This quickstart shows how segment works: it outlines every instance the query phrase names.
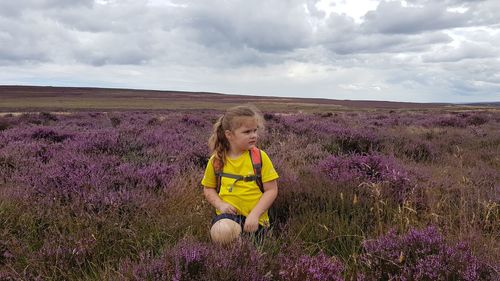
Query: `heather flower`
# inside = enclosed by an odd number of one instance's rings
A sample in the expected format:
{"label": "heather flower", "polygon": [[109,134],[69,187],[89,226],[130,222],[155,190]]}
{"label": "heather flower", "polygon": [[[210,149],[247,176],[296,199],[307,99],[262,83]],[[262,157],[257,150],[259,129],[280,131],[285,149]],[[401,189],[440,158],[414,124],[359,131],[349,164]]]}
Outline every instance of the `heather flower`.
{"label": "heather flower", "polygon": [[272,120],[277,120],[278,118],[275,114],[271,113],[264,113],[263,118],[264,116],[265,121],[268,122]]}
{"label": "heather flower", "polygon": [[359,185],[364,182],[364,185],[383,184],[387,185],[383,195],[397,202],[403,202],[414,188],[407,172],[392,158],[379,155],[355,155],[344,156],[330,156],[319,163],[319,169],[329,178],[335,182],[342,183],[346,183],[350,182]]}
{"label": "heather flower", "polygon": [[455,116],[432,116],[427,119],[423,121],[423,124],[430,127],[436,126],[441,127],[451,127],[464,128],[467,126],[466,119]]}
{"label": "heather flower", "polygon": [[171,249],[167,249],[161,256],[156,258],[146,255],[142,255],[139,262],[133,265],[131,269],[127,269],[130,265],[130,261],[121,266],[121,272],[131,272],[133,277],[132,280],[144,280],[148,279],[155,280],[228,280],[261,281],[271,280],[270,276],[265,269],[268,262],[263,256],[259,254],[253,245],[248,241],[243,240],[241,243],[234,243],[226,247],[193,241],[192,239],[186,239],[181,241]]}
{"label": "heather flower", "polygon": [[343,152],[346,153],[366,153],[374,151],[378,151],[380,146],[380,141],[378,136],[373,131],[365,129],[357,129],[359,130],[349,131],[350,130],[345,131],[339,136],[337,138]]}
{"label": "heather flower", "polygon": [[117,126],[121,124],[121,119],[119,117],[113,116],[109,118],[111,123],[112,127],[116,128]]}
{"label": "heather flower", "polygon": [[12,125],[13,124],[9,124],[11,123],[5,119],[1,117],[0,118],[0,131],[3,131],[9,129]]}
{"label": "heather flower", "polygon": [[299,255],[284,255],[280,257],[280,269],[279,274],[280,280],[287,281],[337,281],[344,280],[342,273],[344,269],[343,265],[336,259],[328,256],[321,252],[317,256]]}
{"label": "heather flower", "polygon": [[53,240],[45,240],[41,248],[36,253],[32,262],[46,265],[48,267],[54,266],[63,271],[68,271],[74,268],[83,268],[91,259],[94,254],[94,249],[96,246],[96,240],[92,237],[87,237],[78,239],[73,237],[68,236],[61,239]]}
{"label": "heather flower", "polygon": [[116,130],[112,129],[99,129],[80,133],[75,141],[71,143],[68,147],[68,149],[74,149],[82,152],[86,154],[96,154],[98,155],[103,153],[107,154],[111,154],[120,155],[122,152],[119,145],[119,134]]}
{"label": "heather flower", "polygon": [[73,139],[73,133],[67,129],[63,129],[59,127],[41,126],[28,126],[30,127],[19,126],[2,132],[3,136],[7,142],[12,141],[27,141],[51,143],[59,143],[69,139]]}
{"label": "heather flower", "polygon": [[[247,243],[236,243],[226,248],[193,241],[167,241],[161,225],[180,223],[158,215],[167,210],[175,218],[186,210],[168,204],[169,189],[180,182],[197,185],[200,168],[205,167],[209,154],[206,144],[211,125],[219,113],[214,111],[199,111],[188,113],[177,111],[153,112],[74,113],[66,115],[48,113],[1,117],[9,126],[0,130],[0,198],[16,205],[22,199],[28,215],[44,225],[28,225],[29,229],[35,227],[40,240],[15,235],[23,230],[24,216],[8,218],[5,230],[10,238],[0,241],[0,263],[13,267],[12,272],[4,267],[0,269],[0,279],[83,279],[96,271],[96,280],[114,270],[107,267],[120,259],[127,268],[119,268],[121,274],[131,280],[235,280],[292,280],[298,276],[304,280],[335,280],[342,277],[342,265],[336,259],[323,254],[311,256],[299,251],[292,255],[263,253]],[[259,145],[270,154],[280,177],[280,195],[274,204],[282,222],[296,223],[320,214],[333,208],[342,212],[347,211],[350,218],[369,223],[371,214],[363,215],[363,220],[350,216],[353,206],[337,203],[356,193],[355,200],[365,200],[364,191],[385,202],[390,201],[403,202],[415,189],[417,180],[432,188],[425,194],[436,201],[443,202],[439,196],[445,195],[450,203],[462,198],[469,207],[467,212],[476,215],[473,226],[482,239],[496,230],[499,191],[498,178],[491,155],[497,144],[495,127],[500,119],[497,113],[421,113],[413,111],[384,114],[368,112],[350,114],[344,113],[310,115],[268,113],[268,134],[262,137]],[[407,234],[388,234],[363,244],[363,255],[344,273],[361,272],[356,278],[370,280],[490,280],[496,277],[470,250],[466,244],[448,245],[440,235],[427,230],[413,230]],[[437,158],[448,146],[453,153],[458,147],[449,145],[448,137],[462,148],[465,156],[470,156],[468,149],[479,149],[474,157],[460,166],[449,163],[447,157]],[[401,143],[391,139],[388,147],[380,146],[384,130],[398,132],[399,127],[410,126],[409,132],[422,139],[403,137]],[[439,160],[431,166],[413,162],[411,171],[394,158],[373,153],[383,151],[419,161]],[[78,227],[98,221],[98,243],[86,241]],[[200,195],[180,193],[182,199],[195,204],[191,217],[204,213],[206,205],[197,200]],[[75,219],[69,227],[58,213],[61,209],[68,212],[68,218]],[[203,236],[203,225],[197,225],[188,232]],[[417,209],[416,221],[427,217],[426,209]],[[134,257],[141,252],[151,253],[135,260],[123,261],[124,257]],[[416,178],[416,169],[423,169],[429,177]],[[330,185],[326,180],[333,183],[339,192],[324,192]],[[117,245],[124,247],[108,256],[104,254]],[[175,244],[159,254],[157,246]],[[446,127],[421,131],[419,126]],[[45,228],[45,224],[54,225],[52,219],[58,219],[57,227]],[[130,239],[152,239],[145,241],[126,241],[122,235]],[[443,139],[447,142],[440,146],[435,143]],[[194,188],[178,190],[192,193]],[[61,268],[67,275],[60,278]],[[166,199],[164,208],[157,208]],[[329,242],[317,245],[330,247]],[[80,219],[89,220],[80,225]],[[26,262],[30,265],[25,273]]]}
{"label": "heather flower", "polygon": [[72,136],[71,135],[62,133],[60,133],[56,130],[50,128],[46,128],[40,127],[34,130],[31,136],[34,139],[39,140],[43,139],[44,140],[56,143],[58,142],[62,142],[68,138]]}
{"label": "heather flower", "polygon": [[[122,263],[121,267],[121,271],[126,275],[130,275],[126,280],[136,280],[140,281],[145,280],[168,280],[165,261],[163,257],[154,257],[150,254],[146,253],[140,254],[140,260],[134,264],[132,261],[128,260]],[[131,274],[127,274],[128,271]]]}
{"label": "heather flower", "polygon": [[199,127],[203,128],[207,128],[211,127],[211,124],[207,119],[200,116],[195,115],[191,114],[186,114],[182,117],[181,121],[185,124],[190,128]]}
{"label": "heather flower", "polygon": [[47,121],[58,121],[58,117],[55,115],[48,112],[40,112],[39,115],[40,118]]}
{"label": "heather flower", "polygon": [[428,142],[423,141],[419,140],[414,140],[401,145],[401,149],[406,156],[418,162],[425,161],[429,161],[434,159],[438,156],[438,151],[435,146]]}
{"label": "heather flower", "polygon": [[434,226],[421,230],[412,229],[407,233],[399,236],[392,230],[387,234],[374,240],[366,240],[363,244],[364,253],[359,257],[364,269],[363,280],[465,280],[469,281],[476,280],[492,280],[494,272],[474,256],[468,246],[462,242],[454,246],[450,246],[445,243],[444,239]]}
{"label": "heather flower", "polygon": [[4,183],[8,181],[6,180],[11,178],[12,174],[16,167],[16,161],[9,155],[5,155],[4,151],[0,149],[0,183]]}
{"label": "heather flower", "polygon": [[26,141],[20,141],[14,140],[7,143],[5,147],[0,148],[0,167],[3,167],[0,171],[0,177],[3,177],[5,182],[16,181],[17,178],[34,173],[37,171],[36,167],[48,162],[57,154],[57,150],[61,147],[60,144],[54,144],[50,145],[45,143]]}
{"label": "heather flower", "polygon": [[167,269],[173,280],[202,280],[207,270],[207,264],[209,257],[210,250],[207,244],[204,244],[195,242],[183,241],[177,245],[174,249],[168,252],[166,257]]}
{"label": "heather flower", "polygon": [[469,125],[477,126],[482,125],[488,122],[490,118],[490,117],[484,114],[474,114],[470,116],[467,116],[466,119],[466,123]]}

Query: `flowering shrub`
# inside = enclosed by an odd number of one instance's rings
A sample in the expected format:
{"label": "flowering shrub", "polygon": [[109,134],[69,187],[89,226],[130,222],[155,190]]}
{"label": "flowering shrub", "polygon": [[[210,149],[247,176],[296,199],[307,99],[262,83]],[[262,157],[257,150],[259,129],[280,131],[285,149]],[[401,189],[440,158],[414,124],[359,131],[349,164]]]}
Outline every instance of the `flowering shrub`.
{"label": "flowering shrub", "polygon": [[428,126],[431,127],[435,126],[442,127],[452,127],[463,128],[467,126],[467,124],[466,119],[455,116],[433,116],[428,119],[426,119],[423,123]]}
{"label": "flowering shrub", "polygon": [[339,129],[327,136],[327,143],[325,146],[326,150],[333,154],[339,154],[362,153],[367,153],[379,150],[380,142],[376,135],[373,132],[364,130]]}
{"label": "flowering shrub", "polygon": [[225,247],[212,244],[197,242],[190,239],[186,239],[181,241],[170,250],[166,250],[161,257],[156,258],[143,255],[138,263],[134,264],[129,262],[122,265],[122,270],[123,275],[131,275],[131,280],[225,280],[247,280],[257,281],[271,280],[271,276],[267,273],[266,268],[269,264],[269,260],[259,254],[255,248],[249,241],[243,240],[239,243],[234,243]]}
{"label": "flowering shrub", "polygon": [[448,246],[441,235],[434,226],[421,230],[412,229],[407,233],[399,236],[392,230],[386,235],[373,240],[368,240],[363,243],[364,252],[359,258],[365,269],[363,276],[359,280],[465,280],[469,281],[476,280],[492,280],[494,272],[476,258],[465,243],[459,243],[454,246]]}
{"label": "flowering shrub", "polygon": [[326,118],[319,116],[297,115],[285,116],[280,118],[280,123],[283,127],[282,130],[289,131],[289,130],[298,135],[307,135],[316,139],[320,140],[326,150],[334,154],[361,153],[365,153],[378,150],[380,146],[380,141],[375,133],[371,130],[354,128],[347,126],[344,119],[337,116]]}
{"label": "flowering shrub", "polygon": [[[445,238],[456,239],[456,233],[477,233],[477,238],[470,241],[473,248],[491,260],[498,260],[498,254],[492,245],[498,231],[499,199],[498,171],[493,153],[498,146],[500,114],[491,109],[482,112],[377,111],[340,112],[319,114],[265,113],[267,134],[259,136],[259,147],[267,152],[279,174],[279,196],[273,205],[275,228],[262,250],[246,242],[225,247],[199,242],[207,239],[207,228],[213,209],[204,199],[199,184],[209,153],[206,143],[214,121],[221,115],[214,110],[180,111],[98,112],[62,114],[49,113],[2,116],[0,124],[0,280],[236,280],[351,280],[364,277],[368,280],[485,280],[495,278],[465,244],[445,245],[443,237],[427,229],[399,236],[394,233],[363,243],[364,251],[358,260],[362,239],[395,225],[400,229],[434,222],[451,227]],[[283,245],[301,242],[344,260],[345,264],[324,254],[310,256],[304,251],[287,252]],[[404,202],[410,194],[426,200],[421,206],[412,201],[397,206],[391,202]],[[468,220],[472,223],[459,225],[455,222]],[[190,235],[195,237],[190,240],[177,240]],[[428,188],[416,191],[417,184]],[[377,201],[360,202],[366,198]]]}
{"label": "flowering shrub", "polygon": [[31,137],[36,140],[45,140],[51,142],[57,143],[58,142],[62,142],[67,139],[71,137],[71,135],[69,134],[61,133],[56,130],[49,128],[39,127],[41,128],[35,128],[32,133]]}
{"label": "flowering shrub", "polygon": [[[168,187],[171,179],[182,169],[188,169],[194,165],[203,166],[208,156],[206,146],[194,129],[186,126],[207,126],[208,122],[200,117],[185,116],[170,120],[172,126],[144,131],[140,125],[148,122],[142,114],[117,116],[122,122],[113,127],[102,114],[83,115],[79,123],[75,124],[73,116],[62,116],[60,120],[54,120],[46,115],[39,116],[35,115],[26,117],[60,122],[58,126],[19,126],[2,132],[0,137],[3,141],[0,147],[0,180],[32,187],[35,194],[47,196],[53,195],[57,198],[79,197],[84,198],[89,195],[88,190],[113,190],[133,188],[142,188],[156,190]],[[84,121],[90,118],[101,118],[95,122],[86,124]]]}
{"label": "flowering shrub", "polygon": [[280,255],[276,258],[260,254],[252,243],[247,239],[225,246],[196,242],[189,238],[181,241],[171,249],[167,249],[160,257],[153,257],[149,254],[143,254],[138,262],[127,261],[122,264],[120,271],[123,276],[127,276],[133,280],[241,280],[256,281],[261,280],[306,281],[337,281],[344,280],[343,275],[344,267],[340,261],[323,253],[313,256],[305,255],[302,251],[295,249],[285,255]]}
{"label": "flowering shrub", "polygon": [[436,147],[430,143],[425,141],[419,140],[408,141],[406,144],[401,145],[401,148],[405,156],[418,162],[429,161],[433,160],[438,156],[438,151]]}
{"label": "flowering shrub", "polygon": [[380,155],[359,155],[356,154],[347,156],[331,156],[319,163],[319,169],[328,177],[335,182],[342,183],[346,183],[351,182],[357,185],[362,183],[375,184],[385,184],[388,188],[383,191],[385,197],[393,200],[397,202],[402,202],[412,190],[413,186],[410,180],[408,173],[397,164],[393,158],[387,157]]}
{"label": "flowering shrub", "polygon": [[55,266],[61,270],[68,271],[74,268],[81,268],[85,267],[86,263],[91,257],[95,253],[94,250],[96,244],[96,240],[91,238],[85,238],[76,240],[72,237],[67,237],[55,241],[53,240],[46,240],[42,247],[37,252],[32,262],[40,264],[44,264],[48,267]]}
{"label": "flowering shrub", "polygon": [[342,273],[344,269],[343,265],[337,260],[335,258],[329,257],[323,253],[321,253],[315,256],[310,256],[302,254],[296,255],[284,255],[280,257],[280,269],[279,274],[280,280],[287,281],[339,281],[344,280]]}
{"label": "flowering shrub", "polygon": [[8,120],[0,117],[0,131],[6,130],[10,128],[12,125]]}
{"label": "flowering shrub", "polygon": [[473,114],[471,115],[466,117],[466,123],[470,125],[477,126],[482,125],[488,122],[489,120],[490,119],[488,115],[482,114]]}
{"label": "flowering shrub", "polygon": [[155,257],[148,253],[142,253],[139,258],[140,258],[138,262],[133,262],[129,260],[122,262],[120,269],[120,275],[123,279],[125,276],[127,280],[167,280],[167,273],[165,269],[165,262],[163,256],[159,257]]}

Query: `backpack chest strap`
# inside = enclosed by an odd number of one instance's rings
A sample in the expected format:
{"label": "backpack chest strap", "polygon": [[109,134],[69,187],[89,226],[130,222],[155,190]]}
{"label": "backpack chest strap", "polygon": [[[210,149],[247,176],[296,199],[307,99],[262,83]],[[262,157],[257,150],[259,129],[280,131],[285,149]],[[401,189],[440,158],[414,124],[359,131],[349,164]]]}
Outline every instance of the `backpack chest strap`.
{"label": "backpack chest strap", "polygon": [[232,174],[220,172],[215,174],[220,178],[225,177],[235,179],[235,181],[231,184],[229,188],[229,192],[232,192],[232,190],[234,186],[236,183],[237,182],[241,180],[247,182],[256,181],[258,180],[258,176],[254,175],[246,176]]}
{"label": "backpack chest strap", "polygon": [[247,182],[253,181],[257,180],[258,176],[254,175],[245,176],[233,174],[220,172],[220,173],[215,174],[220,177],[225,177],[235,179],[238,181],[241,180]]}

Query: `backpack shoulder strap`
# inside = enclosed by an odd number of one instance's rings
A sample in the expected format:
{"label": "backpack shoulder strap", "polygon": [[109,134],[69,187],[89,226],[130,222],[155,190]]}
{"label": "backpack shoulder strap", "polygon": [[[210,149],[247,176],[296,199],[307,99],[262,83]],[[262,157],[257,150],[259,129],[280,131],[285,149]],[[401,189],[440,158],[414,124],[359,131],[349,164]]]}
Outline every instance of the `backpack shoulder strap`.
{"label": "backpack shoulder strap", "polygon": [[249,152],[252,164],[256,178],[256,182],[261,192],[264,193],[262,178],[262,161],[261,150],[254,146],[253,148],[249,150]]}
{"label": "backpack shoulder strap", "polygon": [[219,193],[220,191],[221,185],[221,181],[223,168],[223,164],[221,160],[216,157],[213,158],[213,163],[214,171],[216,179],[216,192]]}

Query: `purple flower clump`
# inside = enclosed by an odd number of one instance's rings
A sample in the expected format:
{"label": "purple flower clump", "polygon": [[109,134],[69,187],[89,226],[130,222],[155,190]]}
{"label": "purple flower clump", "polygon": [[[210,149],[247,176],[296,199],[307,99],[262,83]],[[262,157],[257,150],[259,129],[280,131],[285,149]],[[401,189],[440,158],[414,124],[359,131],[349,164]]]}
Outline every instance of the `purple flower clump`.
{"label": "purple flower clump", "polygon": [[346,183],[351,182],[358,185],[362,183],[375,184],[380,184],[389,187],[383,191],[384,195],[398,202],[402,202],[412,190],[413,188],[408,172],[405,170],[392,158],[380,155],[362,155],[354,154],[346,156],[330,156],[319,163],[319,169],[332,180],[339,183]]}
{"label": "purple flower clump", "polygon": [[469,247],[464,243],[459,243],[454,246],[448,246],[445,242],[443,237],[435,227],[429,227],[422,230],[412,229],[407,233],[402,235],[397,235],[393,230],[387,234],[374,240],[368,240],[363,243],[364,253],[359,257],[364,269],[363,280],[464,280],[468,281],[477,280],[492,280],[494,273],[476,257],[472,253]]}
{"label": "purple flower clump", "polygon": [[375,133],[371,130],[355,128],[352,128],[345,124],[345,120],[339,117],[335,117],[326,119],[319,116],[297,115],[284,116],[279,120],[285,130],[293,132],[300,135],[308,135],[322,140],[327,151],[335,154],[348,153],[365,153],[378,150],[380,145],[380,141]]}
{"label": "purple flower clump", "polygon": [[281,256],[280,261],[280,269],[279,274],[280,280],[287,281],[339,281],[344,280],[342,273],[344,269],[343,265],[336,259],[328,256],[321,252],[321,253],[315,256],[301,255]]}
{"label": "purple flower clump", "polygon": [[122,265],[122,272],[128,272],[128,275],[132,275],[132,280],[233,280],[264,281],[271,280],[270,276],[265,269],[268,262],[255,248],[249,241],[240,241],[240,243],[234,243],[226,247],[194,241],[190,239],[186,239],[181,241],[171,249],[167,249],[161,257],[153,258],[141,257],[140,262],[131,265],[129,261],[127,264]]}
{"label": "purple flower clump", "polygon": [[139,262],[135,263],[129,261],[121,265],[121,274],[132,276],[131,280],[233,280],[256,281],[280,280],[287,281],[337,281],[344,280],[343,275],[344,267],[340,261],[323,253],[313,256],[305,255],[301,250],[296,250],[287,255],[281,254],[275,258],[259,252],[251,242],[245,239],[227,246],[219,246],[195,241],[189,239],[181,241],[171,249],[167,249],[160,257],[152,257],[148,255],[142,255]]}
{"label": "purple flower clump", "polygon": [[435,145],[429,142],[424,141],[420,140],[414,140],[402,145],[402,149],[404,154],[408,157],[418,162],[424,161],[428,161],[432,160],[436,158],[438,154],[438,150]]}
{"label": "purple flower clump", "polygon": [[486,123],[490,120],[490,116],[484,114],[478,113],[477,113],[466,117],[466,123],[470,125],[477,126],[478,126],[482,125]]}
{"label": "purple flower clump", "polygon": [[62,237],[61,239],[55,240],[46,240],[40,249],[34,254],[32,262],[38,264],[42,264],[48,267],[54,266],[60,269],[60,270],[69,271],[74,268],[83,268],[95,253],[94,249],[97,243],[95,239],[91,237],[80,238],[70,237]]}
{"label": "purple flower clump", "polygon": [[358,153],[367,153],[378,150],[380,145],[380,141],[375,133],[371,131],[367,130],[350,129],[342,128],[338,128],[327,137],[330,142],[330,144],[326,146],[327,150],[335,154]]}
{"label": "purple flower clump", "polygon": [[431,116],[421,122],[428,127],[450,127],[465,128],[467,125],[466,119],[464,118],[459,117],[455,116],[446,116],[440,115],[436,116]]}

